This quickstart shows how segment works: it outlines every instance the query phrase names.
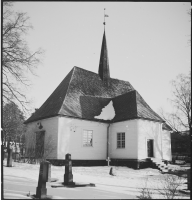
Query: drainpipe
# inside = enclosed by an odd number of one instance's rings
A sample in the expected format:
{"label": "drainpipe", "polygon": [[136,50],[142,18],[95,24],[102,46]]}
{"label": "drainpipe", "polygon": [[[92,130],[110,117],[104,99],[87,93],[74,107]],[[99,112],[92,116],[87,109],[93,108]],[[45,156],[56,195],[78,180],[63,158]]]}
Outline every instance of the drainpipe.
{"label": "drainpipe", "polygon": [[108,124],[107,131],[107,160],[109,156],[109,130],[110,124]]}

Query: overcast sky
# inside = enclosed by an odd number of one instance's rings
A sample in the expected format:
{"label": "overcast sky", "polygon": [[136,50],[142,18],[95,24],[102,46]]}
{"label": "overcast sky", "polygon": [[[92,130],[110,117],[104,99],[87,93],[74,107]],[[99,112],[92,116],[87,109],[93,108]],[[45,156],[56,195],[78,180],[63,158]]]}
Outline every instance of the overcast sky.
{"label": "overcast sky", "polygon": [[13,7],[15,11],[21,11],[27,13],[34,28],[28,33],[27,40],[30,48],[33,52],[40,47],[45,50],[45,54],[41,64],[36,71],[37,77],[30,77],[33,85],[27,93],[28,98],[32,100],[34,108],[39,108],[51,94],[74,66],[77,66],[96,73],[98,72],[99,62],[103,32],[104,28],[103,24],[104,8],[106,8],[106,14],[110,16],[106,18],[106,35],[108,50],[110,73],[112,78],[129,81],[132,85],[141,95],[153,110],[157,112],[161,106],[169,112],[170,104],[167,98],[171,98],[171,86],[170,81],[176,78],[178,74],[183,73],[187,74],[190,70],[191,58],[191,48],[190,44],[191,24],[189,12],[191,6],[190,2],[172,2],[168,3],[158,2],[74,2],[36,2],[16,2]]}

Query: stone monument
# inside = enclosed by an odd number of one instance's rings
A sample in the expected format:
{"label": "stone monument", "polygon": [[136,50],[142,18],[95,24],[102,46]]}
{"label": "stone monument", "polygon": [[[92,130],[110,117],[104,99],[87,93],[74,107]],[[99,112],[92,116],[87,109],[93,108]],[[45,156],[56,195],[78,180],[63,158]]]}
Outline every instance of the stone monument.
{"label": "stone monument", "polygon": [[72,167],[71,154],[66,154],[65,159],[66,164],[65,162],[65,168],[64,181],[64,185],[70,185],[74,184],[73,180]]}
{"label": "stone monument", "polygon": [[50,163],[48,161],[44,161],[40,163],[40,169],[39,174],[38,187],[36,189],[36,198],[46,198],[47,196],[47,194],[46,181],[47,183],[50,178]]}
{"label": "stone monument", "polygon": [[12,167],[12,149],[10,147],[10,140],[8,141],[7,150],[8,154],[7,161],[7,167]]}
{"label": "stone monument", "polygon": [[109,174],[113,176],[115,176],[113,169],[113,167],[111,167],[110,170]]}

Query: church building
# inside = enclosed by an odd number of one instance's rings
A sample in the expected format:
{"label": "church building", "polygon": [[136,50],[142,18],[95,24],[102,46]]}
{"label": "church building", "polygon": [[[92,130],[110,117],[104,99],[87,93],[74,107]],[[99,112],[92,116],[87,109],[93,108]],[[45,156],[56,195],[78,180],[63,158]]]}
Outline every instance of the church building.
{"label": "church building", "polygon": [[[134,87],[127,81],[120,80],[110,77],[110,72],[108,54],[105,30],[104,29],[98,70],[98,74],[76,66],[70,71],[41,107],[26,120],[27,130],[26,138],[27,144],[27,149],[36,148],[40,145],[44,149],[44,153],[48,152],[47,159],[54,164],[59,164],[64,163],[66,153],[71,153],[72,162],[73,166],[98,165],[107,165],[106,159],[109,158],[111,165],[122,165],[136,168],[145,166],[149,158],[154,158],[171,161],[171,145],[170,130],[163,119],[156,113],[149,106]],[[48,151],[50,144],[52,151]]]}

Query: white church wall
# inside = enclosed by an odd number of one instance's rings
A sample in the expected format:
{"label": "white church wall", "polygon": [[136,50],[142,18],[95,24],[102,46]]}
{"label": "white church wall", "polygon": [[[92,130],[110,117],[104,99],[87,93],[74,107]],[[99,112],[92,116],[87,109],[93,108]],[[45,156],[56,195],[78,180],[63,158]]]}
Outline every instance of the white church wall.
{"label": "white church wall", "polygon": [[[52,117],[54,118],[50,118],[41,120],[27,124],[26,140],[26,144],[27,148],[35,148],[36,142],[36,132],[39,131],[45,131],[44,146],[45,149],[48,155],[47,159],[48,158],[53,158],[54,160],[57,156],[57,145],[58,127],[58,117]],[[38,122],[40,122],[43,127],[42,129],[39,129],[37,125]]]}
{"label": "white church wall", "polygon": [[162,137],[162,145],[163,155],[163,159],[171,161],[172,159],[171,144],[171,135],[169,131],[165,130],[163,130]]}
{"label": "white church wall", "polygon": [[[115,123],[110,125],[109,144],[109,156],[110,158],[119,159],[137,159],[137,120],[131,120],[122,122]],[[121,133],[119,132],[125,132],[125,148],[117,148],[117,133]]]}
{"label": "white church wall", "polygon": [[152,139],[153,141],[153,153],[155,158],[157,158],[161,159],[162,157],[162,128],[161,123],[152,121],[139,119],[137,122],[138,124],[138,159],[143,159],[148,157],[147,148],[147,141],[148,139]]}
{"label": "white church wall", "polygon": [[[70,153],[72,157],[72,159],[77,160],[101,160],[106,159],[107,145],[107,124],[76,119],[63,117],[60,117],[59,120],[58,141],[58,150],[57,148],[58,154],[58,159],[64,159],[66,154]],[[93,146],[91,146],[87,147],[83,146],[83,130],[92,130],[93,132]]]}

